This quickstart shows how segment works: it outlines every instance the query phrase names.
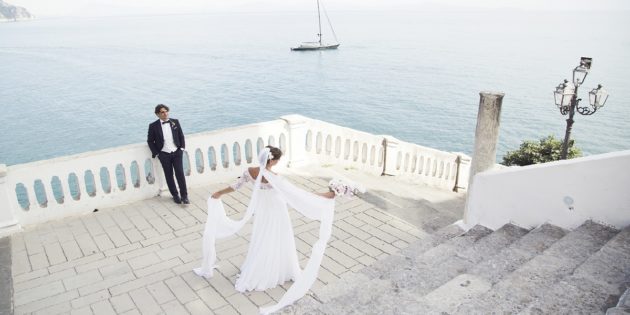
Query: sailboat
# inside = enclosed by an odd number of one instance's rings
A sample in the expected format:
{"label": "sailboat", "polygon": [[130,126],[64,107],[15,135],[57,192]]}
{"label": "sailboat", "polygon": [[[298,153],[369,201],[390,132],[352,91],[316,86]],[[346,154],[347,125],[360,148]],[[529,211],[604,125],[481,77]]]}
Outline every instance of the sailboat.
{"label": "sailboat", "polygon": [[340,44],[337,39],[325,9],[322,4],[321,8],[324,9],[323,10],[327,20],[333,36],[335,39],[335,43],[329,44],[331,43],[323,43],[322,40],[321,13],[320,15],[320,2],[321,1],[317,0],[318,22],[319,30],[318,37],[318,41],[314,42],[305,42],[301,43],[299,47],[291,47],[292,52],[293,51],[320,50],[329,49],[336,49]]}

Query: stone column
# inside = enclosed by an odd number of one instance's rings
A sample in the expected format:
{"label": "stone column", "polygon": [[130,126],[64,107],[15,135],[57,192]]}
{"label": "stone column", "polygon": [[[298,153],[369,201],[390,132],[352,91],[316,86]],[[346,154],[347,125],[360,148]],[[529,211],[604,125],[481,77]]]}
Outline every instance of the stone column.
{"label": "stone column", "polygon": [[288,126],[288,133],[289,137],[286,152],[284,152],[288,158],[287,167],[299,167],[308,164],[308,158],[307,160],[305,145],[306,147],[307,123],[308,118],[300,115],[285,115],[280,118],[287,122]]}
{"label": "stone column", "polygon": [[10,200],[9,189],[7,181],[7,166],[4,164],[0,164],[0,237],[3,237],[4,235],[12,233],[14,231],[19,229],[20,227],[14,213],[14,208]]}
{"label": "stone column", "polygon": [[464,224],[469,227],[475,224],[476,220],[469,217],[468,204],[470,197],[474,192],[474,178],[477,173],[492,169],[496,163],[496,150],[498,141],[500,122],[500,115],[504,93],[496,92],[480,92],[480,99],[475,136],[475,141],[473,154],[470,169],[466,206],[464,212]]}
{"label": "stone column", "polygon": [[470,175],[469,188],[471,185],[475,174],[488,170],[493,168],[496,163],[496,152],[498,140],[500,123],[500,115],[504,93],[496,92],[481,92],[475,136],[475,142],[470,171]]}

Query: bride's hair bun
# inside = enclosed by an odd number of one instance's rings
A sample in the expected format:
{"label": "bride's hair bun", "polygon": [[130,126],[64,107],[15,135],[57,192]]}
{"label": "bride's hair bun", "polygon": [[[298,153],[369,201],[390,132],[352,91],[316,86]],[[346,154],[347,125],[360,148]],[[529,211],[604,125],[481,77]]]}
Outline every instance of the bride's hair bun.
{"label": "bride's hair bun", "polygon": [[279,160],[281,157],[283,153],[282,152],[280,149],[272,146],[266,146],[270,151],[270,156],[269,160]]}

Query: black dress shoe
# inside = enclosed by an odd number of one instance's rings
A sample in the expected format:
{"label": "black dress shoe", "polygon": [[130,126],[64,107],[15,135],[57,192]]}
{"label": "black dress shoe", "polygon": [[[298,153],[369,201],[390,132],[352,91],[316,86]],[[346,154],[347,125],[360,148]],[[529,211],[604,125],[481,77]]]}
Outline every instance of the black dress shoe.
{"label": "black dress shoe", "polygon": [[190,202],[188,198],[187,197],[183,197],[182,200],[183,204],[190,204]]}
{"label": "black dress shoe", "polygon": [[181,204],[182,201],[181,200],[179,196],[175,196],[174,195],[173,200],[176,204]]}

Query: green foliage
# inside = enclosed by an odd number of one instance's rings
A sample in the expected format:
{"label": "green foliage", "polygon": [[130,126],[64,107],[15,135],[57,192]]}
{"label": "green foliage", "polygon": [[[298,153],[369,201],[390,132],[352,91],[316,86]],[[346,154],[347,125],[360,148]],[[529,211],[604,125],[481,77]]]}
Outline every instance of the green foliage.
{"label": "green foliage", "polygon": [[[502,165],[511,166],[515,165],[522,166],[548,162],[560,160],[563,141],[557,139],[552,135],[542,138],[538,141],[526,140],[521,144],[519,149],[515,151],[508,151],[506,155],[503,158]],[[574,140],[569,141],[568,159],[582,156],[580,149],[574,147]]]}

